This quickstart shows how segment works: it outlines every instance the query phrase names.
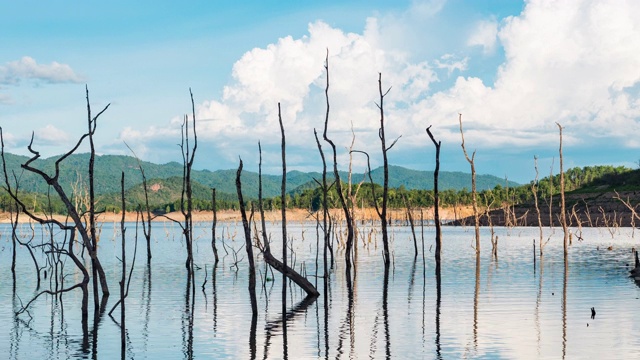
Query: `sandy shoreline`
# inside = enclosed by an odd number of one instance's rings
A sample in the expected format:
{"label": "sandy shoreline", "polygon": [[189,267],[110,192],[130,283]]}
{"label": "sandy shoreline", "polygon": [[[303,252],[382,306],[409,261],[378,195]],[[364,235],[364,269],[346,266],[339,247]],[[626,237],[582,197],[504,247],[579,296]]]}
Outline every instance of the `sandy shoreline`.
{"label": "sandy shoreline", "polygon": [[[287,210],[287,221],[295,221],[295,222],[315,220],[315,216],[322,216],[321,212],[314,213],[301,209]],[[459,207],[455,209],[452,207],[440,209],[440,215],[442,219],[453,219],[472,215],[471,207]],[[217,220],[220,222],[234,222],[241,221],[240,211],[222,210],[217,212]],[[362,221],[380,220],[374,208],[368,208],[366,209],[356,209],[355,220]],[[107,223],[116,222],[120,222],[123,214],[108,212],[98,214],[98,221]],[[154,218],[153,222],[165,222],[175,220],[180,221],[184,219],[180,212],[173,212],[162,216],[158,216]],[[212,222],[213,218],[212,212],[195,211],[192,215],[194,222]],[[425,220],[433,220],[433,208],[422,208],[424,209],[412,209],[414,220],[419,220],[421,210]],[[405,221],[407,217],[406,209],[388,209],[388,215],[393,220],[400,220]],[[265,221],[281,221],[281,215],[280,210],[271,211],[265,212]],[[9,213],[0,213],[0,223],[11,223],[11,218]],[[130,222],[136,221],[136,213],[132,212],[125,214],[125,221]],[[332,217],[342,218],[342,210],[338,209],[331,209],[330,214]],[[28,216],[24,214],[20,214],[19,223],[25,223],[29,222]],[[67,220],[65,216],[59,215],[54,215],[53,218],[61,222],[65,222]],[[255,213],[254,219],[260,219],[259,213]]]}

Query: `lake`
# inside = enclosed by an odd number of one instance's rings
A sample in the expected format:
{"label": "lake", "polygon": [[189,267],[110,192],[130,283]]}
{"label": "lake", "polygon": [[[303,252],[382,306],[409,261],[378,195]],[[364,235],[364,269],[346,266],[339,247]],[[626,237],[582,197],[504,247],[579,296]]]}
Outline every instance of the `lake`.
{"label": "lake", "polygon": [[[146,244],[141,234],[138,239],[137,257],[126,302],[127,358],[144,359],[209,358],[306,359],[329,358],[357,359],[372,358],[424,359],[485,358],[489,359],[640,358],[640,287],[628,276],[638,235],[631,229],[582,229],[582,241],[573,240],[566,268],[562,256],[562,229],[544,229],[547,242],[543,259],[534,253],[533,240],[538,238],[538,228],[495,228],[499,241],[497,259],[492,258],[489,228],[482,229],[481,257],[476,261],[472,227],[444,227],[440,297],[435,274],[434,246],[435,228],[424,227],[425,258],[421,253],[416,260],[409,226],[391,226],[392,267],[385,285],[381,237],[377,230],[361,225],[352,291],[348,291],[343,249],[335,245],[335,263],[326,289],[323,284],[321,253],[316,263],[316,223],[292,223],[288,227],[296,270],[304,272],[322,295],[312,300],[289,282],[283,322],[282,275],[268,271],[263,287],[265,264],[258,255],[258,320],[253,328],[248,289],[248,268],[241,223],[219,224],[217,234],[224,234],[224,247],[218,238],[220,262],[214,271],[210,223],[196,224],[194,247],[196,266],[194,296],[187,291],[186,251],[180,228],[172,223],[153,223],[152,266],[146,265]],[[121,274],[119,224],[103,223],[98,252],[109,280],[111,294],[104,314],[95,323],[90,295],[89,343],[83,343],[80,308],[81,290],[66,293],[61,300],[42,295],[25,313],[15,317],[13,313],[36,294],[36,277],[31,257],[24,247],[18,249],[15,289],[10,271],[12,250],[10,225],[0,225],[0,324],[0,354],[9,359],[120,358],[119,308],[111,319],[106,313],[119,298],[119,282]],[[272,223],[267,226],[272,238],[272,251],[277,258],[281,253],[280,223]],[[69,258],[65,261],[66,287],[82,278]],[[127,265],[133,259],[135,224],[127,223]],[[34,243],[47,242],[48,234],[36,227]],[[43,266],[45,256],[40,249],[36,253]],[[22,226],[21,233],[29,233],[28,227]],[[49,287],[49,279],[43,281],[43,288]],[[597,314],[591,318],[592,306]]]}

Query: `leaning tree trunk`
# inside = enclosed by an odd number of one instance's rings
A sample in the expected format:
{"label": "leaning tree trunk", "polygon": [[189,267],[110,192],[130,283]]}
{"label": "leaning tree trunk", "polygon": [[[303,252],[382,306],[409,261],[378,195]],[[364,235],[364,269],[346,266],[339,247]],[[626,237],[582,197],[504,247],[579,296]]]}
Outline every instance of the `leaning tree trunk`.
{"label": "leaning tree trunk", "polygon": [[[61,156],[55,161],[54,168],[54,175],[51,176],[31,164],[41,157],[39,152],[33,149],[34,134],[33,133],[27,148],[32,155],[25,163],[21,164],[21,168],[38,175],[50,186],[55,190],[66,208],[69,216],[73,221],[91,258],[94,285],[94,300],[96,308],[100,307],[98,296],[98,280],[102,291],[103,298],[108,297],[109,293],[105,274],[97,254],[97,245],[95,227],[95,205],[93,199],[89,205],[94,210],[90,212],[90,224],[88,229],[79,212],[74,206],[59,182],[60,164],[77,150],[86,138],[90,138],[90,142],[96,130],[97,119],[109,108],[109,104],[95,116],[91,116],[91,111],[88,88],[86,88],[86,95],[88,118],[88,132],[82,135],[73,148]],[[44,219],[27,210],[27,208],[17,196],[10,186],[4,156],[4,144],[2,140],[2,151],[4,175],[8,193],[26,215],[41,224],[45,223],[50,224],[54,223],[59,227],[66,230],[67,226],[53,219]],[[89,165],[89,177],[93,180],[93,164]],[[91,146],[92,153],[94,153],[93,146]]]}
{"label": "leaning tree trunk", "polygon": [[286,224],[286,142],[284,128],[281,115],[280,103],[278,104],[278,116],[281,132],[281,142],[282,164],[283,174],[281,188],[281,206],[283,242],[283,252],[282,263],[281,263],[271,255],[271,251],[265,252],[264,256],[265,262],[266,262],[275,269],[283,274],[283,299],[286,299],[286,278],[290,279],[303,289],[308,295],[314,296],[318,296],[319,294],[317,290],[309,281],[287,265],[287,260],[286,243],[287,239]]}
{"label": "leaning tree trunk", "polygon": [[257,306],[256,289],[256,280],[254,259],[252,242],[251,241],[251,232],[249,222],[246,214],[241,184],[241,174],[243,166],[242,160],[240,159],[236,177],[236,186],[240,210],[243,226],[245,238],[245,249],[247,254],[249,265],[249,283],[248,287],[250,296],[252,312],[254,316],[258,314]]}

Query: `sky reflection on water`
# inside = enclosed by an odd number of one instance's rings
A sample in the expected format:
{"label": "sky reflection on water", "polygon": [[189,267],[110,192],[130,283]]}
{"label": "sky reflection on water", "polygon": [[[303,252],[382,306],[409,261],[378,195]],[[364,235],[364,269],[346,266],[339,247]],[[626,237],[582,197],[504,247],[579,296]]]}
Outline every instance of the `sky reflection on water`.
{"label": "sky reflection on water", "polygon": [[[188,297],[184,260],[186,253],[177,227],[158,224],[154,236],[152,266],[147,268],[143,238],[139,239],[138,255],[127,302],[127,358],[283,358],[285,354],[291,359],[326,358],[640,358],[639,323],[640,288],[626,274],[633,261],[632,247],[638,244],[630,229],[621,229],[612,236],[606,229],[583,229],[583,241],[572,243],[567,269],[562,258],[561,231],[544,230],[550,238],[543,259],[534,256],[533,239],[537,237],[538,228],[496,229],[499,239],[498,259],[492,259],[488,228],[483,230],[482,256],[476,262],[472,228],[444,228],[441,291],[438,299],[434,260],[434,228],[425,228],[425,258],[420,254],[415,261],[409,227],[392,227],[393,264],[386,283],[379,240],[360,240],[352,292],[348,291],[344,272],[343,251],[336,246],[336,262],[326,290],[321,277],[316,278],[315,224],[292,224],[288,231],[294,240],[296,270],[304,271],[322,294],[316,299],[308,298],[294,286],[289,286],[286,321],[287,338],[284,342],[280,274],[267,272],[272,281],[262,282],[265,271],[264,261],[258,259],[258,316],[253,327],[248,295],[246,259],[235,269],[232,249],[241,247],[239,224],[225,225],[225,246],[218,246],[222,259],[214,273],[210,240],[210,224],[202,224],[196,231],[196,252],[195,297]],[[10,227],[3,225],[0,252],[0,321],[6,331],[0,332],[0,352],[10,358],[114,358],[120,355],[120,332],[116,323],[105,314],[95,325],[90,314],[88,348],[80,324],[80,291],[65,294],[61,301],[45,296],[35,302],[28,314],[13,317],[13,312],[34,295],[35,275],[27,250],[18,248],[17,280],[14,298],[10,268],[11,256]],[[105,224],[99,250],[112,292],[107,311],[119,297],[117,283],[120,277],[119,236],[105,237],[112,224]],[[272,239],[279,239],[279,225],[271,223]],[[272,241],[272,252],[279,255],[280,241]],[[127,258],[132,259],[133,247],[129,240]],[[132,239],[134,226],[130,223],[126,234]],[[70,273],[67,285],[81,275]],[[596,319],[591,319],[591,306],[597,310]],[[322,275],[322,258],[320,254],[318,275]]]}

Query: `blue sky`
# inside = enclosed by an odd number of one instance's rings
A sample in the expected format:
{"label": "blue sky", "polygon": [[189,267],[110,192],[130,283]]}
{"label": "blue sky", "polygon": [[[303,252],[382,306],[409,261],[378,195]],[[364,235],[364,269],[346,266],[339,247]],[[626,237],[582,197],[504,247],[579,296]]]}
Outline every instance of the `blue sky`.
{"label": "blue sky", "polygon": [[[32,130],[35,134],[34,147],[47,157],[66,151],[86,128],[85,84],[89,87],[93,111],[112,104],[98,124],[97,146],[100,154],[129,154],[125,140],[142,159],[158,163],[180,160],[180,125],[183,115],[191,110],[189,87],[194,93],[199,141],[196,166],[213,170],[235,168],[241,155],[248,170],[257,170],[257,141],[263,144],[265,172],[280,172],[277,103],[281,102],[288,143],[288,169],[319,171],[320,163],[312,129],[322,129],[324,112],[324,56],[329,49],[331,115],[328,134],[338,145],[340,167],[347,169],[349,159],[347,149],[355,132],[354,148],[369,151],[374,168],[382,162],[377,135],[379,120],[376,107],[378,73],[382,73],[384,88],[392,87],[385,101],[388,138],[402,136],[389,154],[391,163],[415,169],[434,169],[434,149],[424,129],[431,124],[435,136],[442,141],[442,171],[470,171],[461,149],[457,113],[462,113],[468,152],[476,150],[476,171],[525,183],[534,178],[533,157],[538,155],[541,174],[548,174],[554,157],[557,173],[558,121],[564,128],[565,167],[606,164],[636,167],[640,152],[640,27],[633,14],[640,14],[640,3],[633,1],[584,0],[480,1],[259,1],[253,2],[191,1],[184,3],[149,1],[124,2],[1,1],[0,8],[0,122],[5,133],[6,151],[25,154]],[[365,158],[354,157],[354,171],[364,171]]]}

